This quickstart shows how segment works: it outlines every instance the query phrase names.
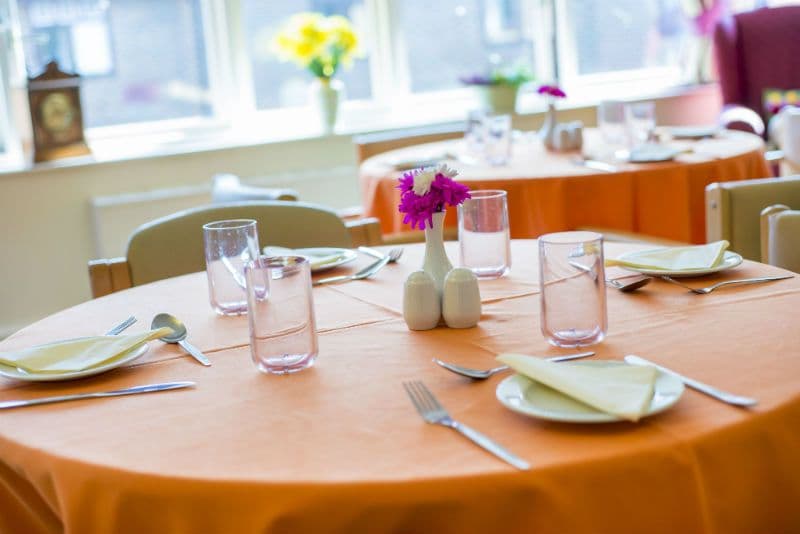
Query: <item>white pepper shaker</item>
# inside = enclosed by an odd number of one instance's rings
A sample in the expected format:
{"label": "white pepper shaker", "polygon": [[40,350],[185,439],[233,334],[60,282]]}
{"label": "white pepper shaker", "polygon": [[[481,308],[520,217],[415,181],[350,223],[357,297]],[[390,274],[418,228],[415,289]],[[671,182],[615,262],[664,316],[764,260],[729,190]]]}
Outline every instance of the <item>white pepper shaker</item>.
{"label": "white pepper shaker", "polygon": [[471,270],[464,268],[455,268],[450,271],[445,278],[443,292],[442,311],[446,324],[452,328],[469,328],[475,326],[479,321],[481,313],[481,302],[478,281],[476,276]]}
{"label": "white pepper shaker", "polygon": [[441,315],[441,301],[434,280],[427,272],[419,270],[411,273],[405,281],[403,299],[403,316],[410,330],[428,330],[434,328],[438,325]]}

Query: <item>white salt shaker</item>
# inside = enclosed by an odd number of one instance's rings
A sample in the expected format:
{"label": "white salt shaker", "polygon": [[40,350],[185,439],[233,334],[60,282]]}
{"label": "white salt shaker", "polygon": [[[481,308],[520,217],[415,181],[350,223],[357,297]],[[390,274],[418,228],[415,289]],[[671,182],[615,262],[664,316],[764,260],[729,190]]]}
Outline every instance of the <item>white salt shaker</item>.
{"label": "white salt shaker", "polygon": [[481,302],[477,277],[471,270],[464,268],[454,268],[445,276],[442,304],[442,311],[446,324],[452,328],[469,328],[474,326],[478,323],[481,313]]}
{"label": "white salt shaker", "polygon": [[405,281],[403,299],[403,316],[410,330],[426,330],[434,328],[438,325],[441,314],[441,305],[440,298],[433,279],[427,272],[419,270],[411,273]]}

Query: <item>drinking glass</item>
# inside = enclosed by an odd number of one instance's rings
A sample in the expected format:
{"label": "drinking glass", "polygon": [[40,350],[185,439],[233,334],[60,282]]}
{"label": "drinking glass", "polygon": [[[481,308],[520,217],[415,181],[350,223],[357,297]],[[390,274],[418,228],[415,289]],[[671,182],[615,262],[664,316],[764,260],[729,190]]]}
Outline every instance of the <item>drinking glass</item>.
{"label": "drinking glass", "polygon": [[469,112],[464,136],[467,152],[469,156],[479,161],[484,159],[484,124],[486,113],[482,110],[474,110]]}
{"label": "drinking glass", "polygon": [[487,115],[484,121],[484,155],[489,165],[494,166],[502,166],[507,164],[511,156],[512,130],[511,115]]}
{"label": "drinking glass", "polygon": [[539,256],[541,299],[541,330],[548,342],[558,347],[574,347],[594,344],[603,340],[607,330],[607,308],[602,235],[592,232],[577,231],[548,234],[539,237]]}
{"label": "drinking glass", "polygon": [[511,264],[510,251],[510,241],[506,190],[486,190],[484,191],[470,191],[471,197],[458,207],[458,225],[461,265],[470,269],[480,278],[498,278],[508,273]]}
{"label": "drinking glass", "polygon": [[261,256],[258,260],[248,263],[245,269],[247,288],[251,356],[258,370],[265,373],[284,374],[296,372],[312,366],[318,353],[318,344],[312,293],[310,264],[308,259],[298,256]]}
{"label": "drinking glass", "polygon": [[655,113],[655,106],[654,102],[638,102],[636,103],[630,103],[625,106],[625,121],[629,138],[633,146],[640,145],[650,140],[654,133],[656,124]]}
{"label": "drinking glass", "polygon": [[603,101],[598,105],[597,114],[597,123],[604,142],[611,147],[628,147],[628,140],[625,119],[625,103],[618,101]]}
{"label": "drinking glass", "polygon": [[239,315],[247,312],[246,285],[244,275],[244,265],[259,257],[259,244],[255,220],[241,219],[210,222],[203,226],[210,303],[215,312],[222,315]]}

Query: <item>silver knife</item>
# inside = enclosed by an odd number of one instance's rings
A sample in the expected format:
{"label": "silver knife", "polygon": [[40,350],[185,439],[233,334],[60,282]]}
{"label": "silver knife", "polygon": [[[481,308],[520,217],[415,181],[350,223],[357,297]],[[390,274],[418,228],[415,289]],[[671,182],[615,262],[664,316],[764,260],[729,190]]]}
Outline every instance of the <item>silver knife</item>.
{"label": "silver knife", "polygon": [[84,399],[130,395],[142,393],[156,392],[190,387],[194,387],[196,383],[189,381],[183,382],[175,382],[161,383],[131,387],[123,389],[101,392],[75,394],[47,397],[37,399],[4,401],[0,402],[0,409],[5,409],[46,404]]}
{"label": "silver knife", "polygon": [[672,376],[682,381],[685,385],[723,402],[734,405],[744,407],[749,407],[757,404],[757,399],[736,395],[719,389],[709,385],[687,377],[676,372],[634,355],[628,355],[624,357],[625,362],[634,365],[648,365],[656,368],[661,372]]}
{"label": "silver knife", "polygon": [[359,246],[357,250],[363,253],[373,257],[377,259],[383,259],[386,255],[375,249],[365,246]]}

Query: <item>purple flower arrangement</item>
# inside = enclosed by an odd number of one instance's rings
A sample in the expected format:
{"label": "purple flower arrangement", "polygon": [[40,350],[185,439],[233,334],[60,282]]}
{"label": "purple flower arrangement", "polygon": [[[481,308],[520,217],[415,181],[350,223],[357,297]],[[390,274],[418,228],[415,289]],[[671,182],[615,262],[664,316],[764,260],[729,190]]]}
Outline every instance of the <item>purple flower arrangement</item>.
{"label": "purple flower arrangement", "polygon": [[447,206],[456,206],[462,204],[466,199],[471,198],[468,187],[452,179],[458,174],[455,170],[448,168],[444,163],[435,168],[426,168],[418,169],[404,173],[400,179],[397,188],[402,192],[398,208],[401,213],[405,213],[404,224],[410,223],[412,228],[424,229],[433,226],[433,213],[443,212]]}

